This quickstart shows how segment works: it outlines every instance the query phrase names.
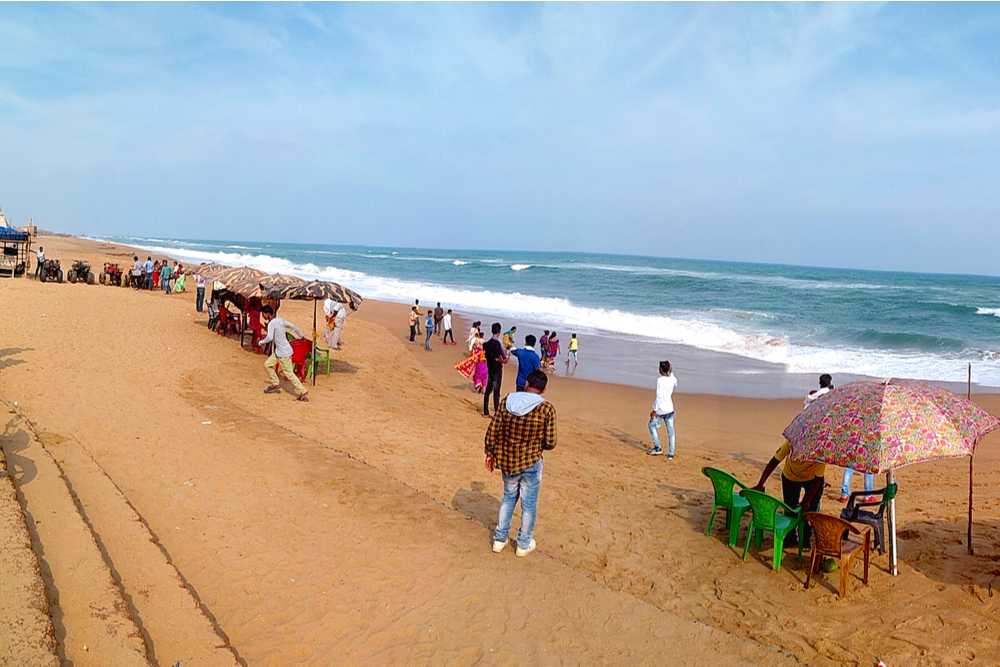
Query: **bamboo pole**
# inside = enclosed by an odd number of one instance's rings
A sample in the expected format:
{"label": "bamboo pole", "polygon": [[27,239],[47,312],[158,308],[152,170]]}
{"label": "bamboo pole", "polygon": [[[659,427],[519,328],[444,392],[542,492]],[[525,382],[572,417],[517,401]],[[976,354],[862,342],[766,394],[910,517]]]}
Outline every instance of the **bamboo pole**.
{"label": "bamboo pole", "polygon": [[[974,459],[975,447],[977,443],[973,443],[973,447],[969,459],[969,477],[968,500],[968,512],[967,541],[968,553],[974,556],[973,537],[973,485]],[[967,399],[971,401],[971,362],[968,366],[967,385]]]}
{"label": "bamboo pole", "polygon": [[968,517],[967,534],[968,554],[974,555],[973,538],[973,475],[974,453],[974,448],[973,453],[969,456],[969,478],[968,501]]}
{"label": "bamboo pole", "polygon": [[318,299],[314,299],[313,328],[311,360],[312,383],[314,387],[316,384],[316,348],[317,314],[317,305]]}
{"label": "bamboo pole", "polygon": [[[889,503],[889,515],[888,519],[889,525],[889,555],[890,573],[893,577],[898,575],[898,560],[896,526],[895,497]],[[886,479],[887,487],[895,482],[892,469],[886,472]]]}

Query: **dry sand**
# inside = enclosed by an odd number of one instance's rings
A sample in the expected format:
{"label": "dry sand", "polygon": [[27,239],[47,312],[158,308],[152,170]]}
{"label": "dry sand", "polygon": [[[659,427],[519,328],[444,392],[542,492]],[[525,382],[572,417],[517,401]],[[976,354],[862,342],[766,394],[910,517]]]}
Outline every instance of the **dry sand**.
{"label": "dry sand", "polygon": [[[0,282],[0,397],[17,410],[8,414],[2,443],[27,517],[57,510],[67,531],[33,538],[39,569],[18,569],[20,590],[34,591],[42,578],[60,655],[76,664],[108,664],[131,651],[156,664],[190,664],[485,663],[874,664],[1000,663],[1000,494],[994,482],[1000,460],[997,435],[982,443],[976,462],[976,556],[965,554],[966,461],[915,466],[899,472],[900,577],[891,578],[879,556],[868,588],[853,578],[848,599],[837,599],[833,577],[805,592],[803,566],[790,554],[781,573],[769,572],[767,551],[743,564],[718,534],[704,537],[711,493],[700,467],[716,464],[751,482],[771,453],[800,402],[678,395],[678,460],[644,456],[649,391],[555,377],[549,395],[559,414],[559,446],[547,459],[536,534],[540,550],[525,559],[489,552],[490,534],[498,504],[500,481],[482,469],[480,403],[451,368],[462,349],[437,347],[431,354],[405,343],[405,307],[368,302],[347,321],[344,351],[336,356],[332,376],[321,376],[308,405],[264,393],[263,358],[207,330],[188,295],[16,280]],[[103,657],[81,648],[94,618],[63,603],[89,594],[61,563],[69,537],[98,546],[99,559],[79,557],[90,568],[103,563],[100,593],[115,613],[106,615],[105,631],[126,619],[137,631],[116,633]],[[47,237],[48,256],[125,261],[125,248],[60,237]],[[44,623],[0,628],[0,647],[44,646]],[[311,320],[310,304],[287,303],[282,314],[307,328]],[[838,471],[830,470],[824,509],[837,511]],[[1000,399],[980,398],[993,413],[1000,413]]]}

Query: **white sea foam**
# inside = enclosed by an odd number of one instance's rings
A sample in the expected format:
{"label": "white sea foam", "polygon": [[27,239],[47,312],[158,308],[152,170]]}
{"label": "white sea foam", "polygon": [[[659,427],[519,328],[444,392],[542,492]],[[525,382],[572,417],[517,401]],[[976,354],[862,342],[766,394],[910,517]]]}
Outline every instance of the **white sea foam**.
{"label": "white sea foam", "polygon": [[516,271],[520,271],[528,269],[533,266],[530,264],[512,264],[510,267],[511,270]]}
{"label": "white sea foam", "polygon": [[456,259],[452,261],[452,264],[456,266],[461,266],[466,265],[469,263],[467,261],[459,260],[460,259]]}
{"label": "white sea foam", "polygon": [[[586,307],[561,298],[543,297],[520,293],[467,289],[424,282],[408,281],[311,263],[299,264],[269,255],[154,246],[146,246],[147,250],[188,260],[250,266],[261,270],[336,281],[350,287],[366,297],[411,304],[415,297],[447,303],[459,310],[488,313],[507,318],[516,318],[560,327],[628,335],[715,351],[778,364],[790,372],[818,373],[827,371],[883,377],[918,378],[959,382],[964,381],[967,361],[973,361],[973,380],[984,385],[1000,386],[1000,356],[990,352],[974,352],[950,358],[863,349],[834,348],[795,343],[754,328],[759,313],[747,311],[743,315],[729,318],[725,312],[709,313],[685,312],[666,314],[641,314],[623,310]],[[990,316],[1000,313],[999,309],[979,309]]]}
{"label": "white sea foam", "polygon": [[1000,318],[1000,308],[989,308],[981,307],[976,309],[976,314],[981,315],[988,315]]}

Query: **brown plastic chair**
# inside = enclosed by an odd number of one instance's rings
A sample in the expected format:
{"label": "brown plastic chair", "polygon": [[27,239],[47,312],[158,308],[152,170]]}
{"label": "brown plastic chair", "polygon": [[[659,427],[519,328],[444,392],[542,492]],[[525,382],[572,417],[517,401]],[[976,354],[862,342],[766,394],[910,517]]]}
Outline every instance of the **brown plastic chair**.
{"label": "brown plastic chair", "polygon": [[[864,554],[864,569],[863,584],[868,585],[871,544],[871,529],[867,526],[858,527],[840,518],[816,512],[808,512],[804,517],[813,530],[813,544],[811,561],[804,587],[809,588],[812,573],[816,570],[817,565],[822,562],[822,557],[830,557],[836,560],[841,573],[839,596],[843,598],[847,593],[847,585],[850,568],[859,552]],[[863,542],[856,542],[849,539],[850,534],[864,537]]]}

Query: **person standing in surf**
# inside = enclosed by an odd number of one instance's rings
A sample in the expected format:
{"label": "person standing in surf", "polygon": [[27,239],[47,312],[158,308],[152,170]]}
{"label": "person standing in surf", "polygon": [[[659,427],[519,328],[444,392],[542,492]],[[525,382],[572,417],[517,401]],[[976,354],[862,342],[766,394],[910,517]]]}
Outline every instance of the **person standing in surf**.
{"label": "person standing in surf", "polygon": [[548,352],[547,359],[549,368],[554,370],[560,349],[560,342],[558,339],[558,335],[556,331],[552,331],[548,340]]}
{"label": "person standing in surf", "polygon": [[503,333],[502,339],[502,343],[506,352],[509,354],[511,350],[515,347],[515,337],[517,330],[517,326],[512,326],[509,330]]}
{"label": "person standing in surf", "polygon": [[659,375],[656,386],[656,395],[649,417],[648,429],[654,446],[646,453],[653,456],[663,454],[658,429],[661,424],[666,428],[668,439],[667,459],[672,460],[675,456],[675,435],[674,422],[675,410],[672,396],[677,385],[677,379],[668,360],[659,362]]}
{"label": "person standing in surf", "polygon": [[572,371],[575,371],[578,365],[579,340],[576,333],[572,333],[568,346],[568,351],[566,359],[566,370],[567,374],[571,373],[570,367],[572,362]]}

